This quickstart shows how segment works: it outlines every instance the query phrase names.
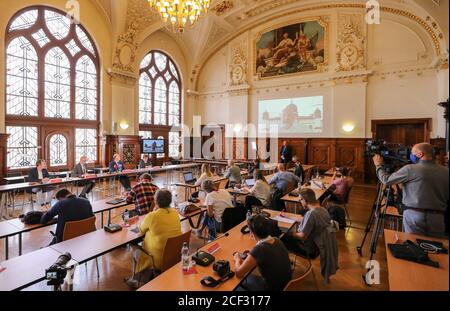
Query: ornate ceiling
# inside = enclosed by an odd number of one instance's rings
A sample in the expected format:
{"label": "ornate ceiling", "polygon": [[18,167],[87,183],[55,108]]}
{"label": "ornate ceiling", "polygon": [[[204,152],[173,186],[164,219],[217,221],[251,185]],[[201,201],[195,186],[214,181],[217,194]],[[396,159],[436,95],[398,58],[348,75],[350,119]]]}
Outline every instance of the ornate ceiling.
{"label": "ornate ceiling", "polygon": [[[121,71],[129,72],[132,66],[136,66],[135,53],[138,46],[151,32],[159,29],[168,33],[181,43],[182,50],[191,61],[192,66],[200,64],[217,48],[247,29],[264,22],[273,17],[293,10],[298,10],[304,7],[317,7],[327,4],[354,4],[365,5],[365,0],[343,0],[339,1],[321,0],[213,0],[209,13],[196,23],[192,29],[187,29],[183,34],[174,34],[165,28],[157,14],[149,8],[148,0],[92,0],[98,5],[111,23],[113,36],[117,38],[114,59],[114,69]],[[439,25],[448,43],[448,0],[379,0],[381,5],[388,4],[392,6],[403,7],[413,10],[420,10],[431,17]],[[122,65],[120,61],[120,53],[124,46],[132,61],[127,67]]]}

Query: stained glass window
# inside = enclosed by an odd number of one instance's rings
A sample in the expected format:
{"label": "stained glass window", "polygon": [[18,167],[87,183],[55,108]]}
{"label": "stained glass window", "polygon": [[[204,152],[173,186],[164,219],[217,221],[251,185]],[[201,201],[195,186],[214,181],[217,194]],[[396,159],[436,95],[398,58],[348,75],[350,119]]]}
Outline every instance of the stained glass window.
{"label": "stained glass window", "polygon": [[54,118],[70,118],[70,64],[66,54],[59,48],[55,47],[48,51],[45,58],[45,117]]}
{"label": "stained glass window", "polygon": [[[67,17],[66,13],[53,8],[42,6],[33,6],[32,8],[19,11],[10,21],[5,42],[6,50],[6,126],[12,134],[8,142],[8,166],[12,169],[34,166],[37,158],[50,156],[49,162],[50,166],[70,166],[74,159],[68,159],[68,154],[86,153],[91,160],[97,160],[97,140],[99,101],[98,90],[99,86],[98,65],[99,61],[93,41],[81,24],[71,23],[71,19]],[[42,127],[48,126],[57,127],[62,125],[60,119],[64,119],[67,134],[41,137],[47,133]],[[83,120],[83,126],[90,129],[76,129],[79,124],[78,120]],[[76,140],[78,146],[68,145],[68,141]],[[41,141],[46,143],[38,149],[36,144]],[[17,141],[22,141],[22,148],[17,145]],[[22,126],[26,120],[27,127]],[[85,145],[82,141],[89,141]]]}
{"label": "stained glass window", "polygon": [[141,136],[143,138],[152,138],[152,132],[150,131],[139,131],[139,136]]}
{"label": "stained glass window", "polygon": [[174,63],[168,56],[158,51],[152,51],[144,57],[140,65],[139,96],[139,116],[140,124],[147,125],[179,125],[181,117],[181,90],[178,72]]}
{"label": "stained glass window", "polygon": [[38,158],[38,131],[37,127],[8,126],[7,125],[6,131],[9,135],[7,143],[8,148],[7,153],[7,164],[9,169],[15,169],[26,168],[34,166]]}
{"label": "stained glass window", "polygon": [[181,145],[180,138],[180,133],[178,132],[169,132],[169,157],[176,158],[180,156],[180,143]]}
{"label": "stained glass window", "polygon": [[12,40],[8,46],[6,52],[7,57],[6,64],[6,114],[28,116],[38,116],[38,58],[35,50],[28,40],[23,37],[19,37]]}
{"label": "stained glass window", "polygon": [[82,156],[87,156],[89,162],[95,162],[97,159],[97,129],[83,129],[79,128],[75,130],[75,156],[76,154],[75,160],[77,161]]}
{"label": "stained glass window", "polygon": [[84,55],[78,61],[76,67],[76,88],[75,107],[76,119],[87,120],[97,120],[97,77],[96,68],[92,60],[88,56]]}
{"label": "stained glass window", "polygon": [[50,151],[49,155],[50,157],[50,166],[54,167],[57,166],[63,166],[67,165],[68,151],[67,144],[67,140],[65,136],[60,134],[55,134],[49,139]]}

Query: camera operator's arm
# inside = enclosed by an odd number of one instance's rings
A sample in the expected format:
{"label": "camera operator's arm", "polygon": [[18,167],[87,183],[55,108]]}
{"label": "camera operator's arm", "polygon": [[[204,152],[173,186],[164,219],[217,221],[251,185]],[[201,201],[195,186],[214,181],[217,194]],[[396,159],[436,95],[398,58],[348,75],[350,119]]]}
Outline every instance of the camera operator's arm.
{"label": "camera operator's arm", "polygon": [[397,171],[391,174],[388,174],[383,167],[383,160],[381,156],[379,155],[375,155],[373,159],[374,163],[376,167],[376,173],[379,180],[379,181],[385,185],[390,185],[408,182],[410,179],[408,166],[403,167]]}
{"label": "camera operator's arm", "polygon": [[247,273],[254,269],[257,265],[256,259],[250,254],[248,254],[245,260],[242,260],[239,253],[235,253],[234,256],[235,267],[235,271],[236,277],[240,278],[244,277]]}
{"label": "camera operator's arm", "polygon": [[43,214],[40,220],[41,225],[42,224],[45,224],[52,220],[55,217],[59,215],[60,211],[60,205],[58,201],[54,206],[50,208],[47,212]]}

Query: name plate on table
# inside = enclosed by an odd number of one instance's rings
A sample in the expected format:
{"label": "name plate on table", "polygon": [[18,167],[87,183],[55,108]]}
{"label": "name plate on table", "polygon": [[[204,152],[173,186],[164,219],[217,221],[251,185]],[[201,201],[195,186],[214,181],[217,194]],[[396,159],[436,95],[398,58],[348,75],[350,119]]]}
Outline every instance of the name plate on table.
{"label": "name plate on table", "polygon": [[88,174],[83,177],[86,179],[90,179],[95,178],[98,176],[95,174]]}
{"label": "name plate on table", "polygon": [[49,183],[59,183],[63,181],[63,179],[61,178],[57,178],[55,179],[51,179],[50,178]]}
{"label": "name plate on table", "polygon": [[123,170],[121,173],[127,174],[125,173],[130,173],[133,171],[129,169],[125,169],[127,170]]}

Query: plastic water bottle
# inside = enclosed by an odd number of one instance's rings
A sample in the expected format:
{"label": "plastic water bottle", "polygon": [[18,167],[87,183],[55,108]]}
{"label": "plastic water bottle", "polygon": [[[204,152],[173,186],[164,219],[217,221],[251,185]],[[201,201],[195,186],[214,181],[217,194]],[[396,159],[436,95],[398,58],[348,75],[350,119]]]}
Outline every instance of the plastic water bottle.
{"label": "plastic water bottle", "polygon": [[185,272],[186,271],[189,269],[189,248],[187,242],[184,242],[183,245],[181,252],[181,258],[182,268]]}
{"label": "plastic water bottle", "polygon": [[178,208],[178,198],[177,194],[175,194],[173,200],[173,202],[174,208]]}
{"label": "plastic water bottle", "polygon": [[300,182],[298,182],[298,191],[300,191],[302,187],[302,183]]}
{"label": "plastic water bottle", "polygon": [[129,227],[129,212],[130,211],[126,210],[124,212],[124,223],[125,227]]}
{"label": "plastic water bottle", "polygon": [[246,219],[248,220],[252,215],[252,211],[249,209],[247,212]]}

